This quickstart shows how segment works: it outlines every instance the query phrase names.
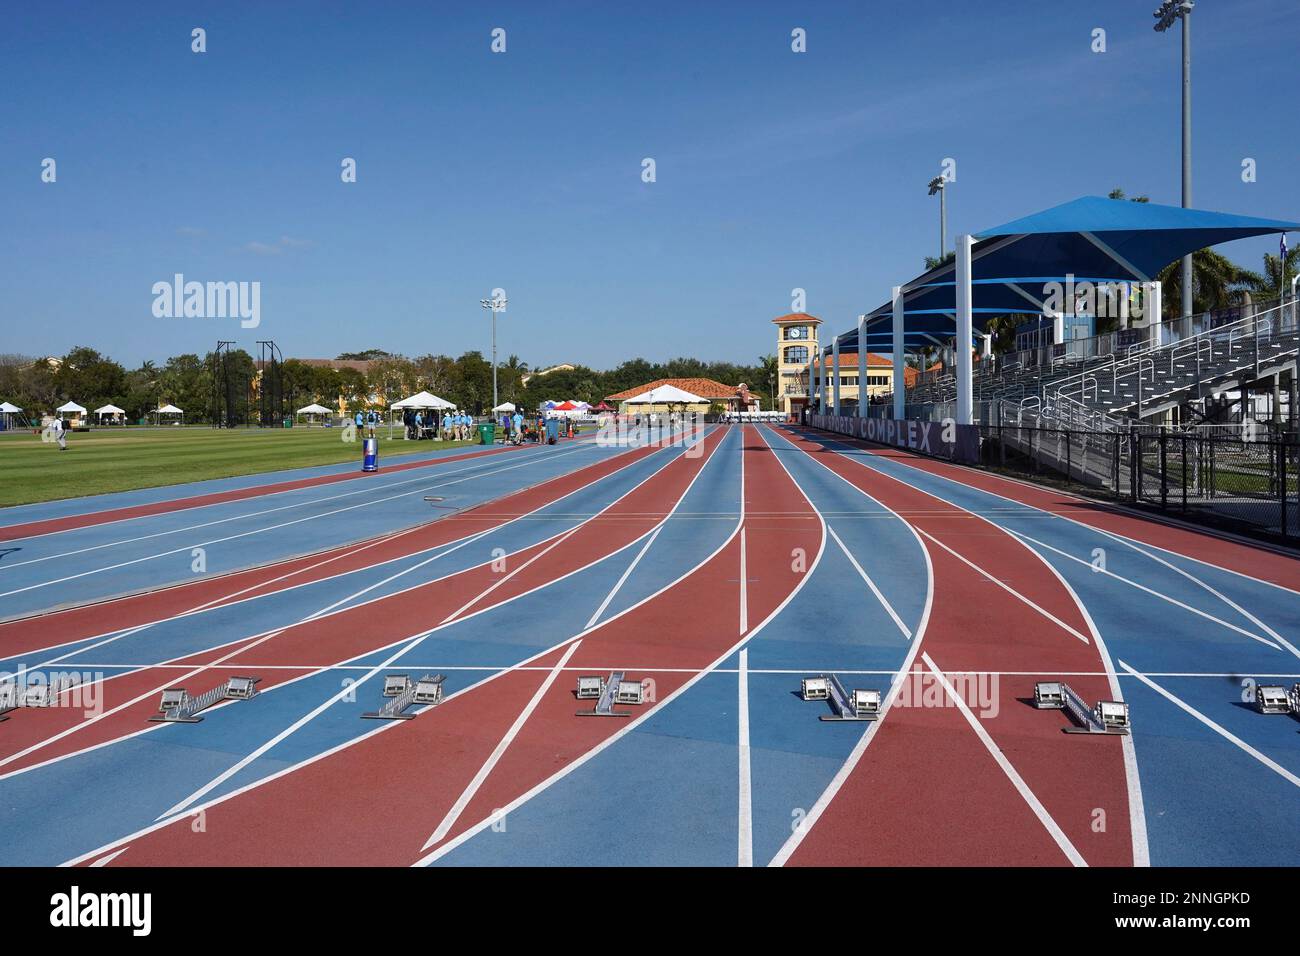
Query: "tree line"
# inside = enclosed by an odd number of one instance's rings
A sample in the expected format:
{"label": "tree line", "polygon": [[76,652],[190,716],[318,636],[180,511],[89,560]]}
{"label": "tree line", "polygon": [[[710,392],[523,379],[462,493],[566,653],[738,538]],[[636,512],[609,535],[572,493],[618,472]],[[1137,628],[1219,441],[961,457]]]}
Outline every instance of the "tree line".
{"label": "tree line", "polygon": [[[47,358],[0,353],[0,399],[19,405],[32,420],[71,400],[91,410],[110,404],[124,409],[128,422],[146,418],[156,408],[170,403],[184,410],[186,422],[212,422],[218,368],[213,353],[172,356],[160,365],[149,359],[133,370],[90,347],[78,346],[61,357]],[[424,389],[476,414],[485,414],[493,405],[492,363],[477,350],[456,357],[428,354],[412,358],[376,349],[341,354],[337,359],[368,362],[366,370],[347,366],[333,368],[289,358],[279,366],[286,413],[315,402],[337,411],[341,400],[347,413],[372,408],[384,408],[401,398]],[[660,378],[711,378],[731,386],[744,382],[765,401],[775,374],[775,356],[762,356],[756,365],[678,358],[659,364],[636,358],[604,372],[581,365],[537,374],[517,356],[512,354],[497,366],[498,400],[531,409],[546,400],[578,400],[596,404],[608,396]],[[236,420],[256,421],[261,384],[255,359],[245,350],[231,350],[225,359],[224,374],[236,384],[225,394],[232,396]]]}

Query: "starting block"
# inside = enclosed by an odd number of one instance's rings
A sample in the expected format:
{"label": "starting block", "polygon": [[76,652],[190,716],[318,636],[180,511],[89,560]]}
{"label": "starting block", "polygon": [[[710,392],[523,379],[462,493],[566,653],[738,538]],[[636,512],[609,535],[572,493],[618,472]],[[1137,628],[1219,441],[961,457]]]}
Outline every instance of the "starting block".
{"label": "starting block", "polygon": [[879,718],[882,700],[881,691],[873,689],[855,689],[849,694],[835,674],[808,678],[802,680],[802,696],[805,701],[829,700],[834,711],[832,715],[821,715],[820,721],[871,721]]}
{"label": "starting block", "polygon": [[75,676],[53,684],[36,684],[21,686],[15,681],[11,680],[0,683],[0,721],[8,720],[6,714],[19,708],[36,708],[53,706],[63,693],[77,686],[81,681]]}
{"label": "starting block", "polygon": [[363,713],[362,717],[372,719],[412,719],[417,715],[404,713],[407,708],[413,705],[435,705],[441,702],[443,697],[444,674],[423,676],[413,683],[408,675],[388,675],[385,679],[383,694],[388,700],[379,711]]}
{"label": "starting block", "polygon": [[1258,712],[1262,714],[1289,714],[1300,717],[1300,683],[1296,683],[1290,690],[1280,685],[1269,685],[1257,686],[1255,692],[1255,705]]}
{"label": "starting block", "polygon": [[640,682],[624,680],[625,672],[612,672],[607,679],[596,677],[579,677],[577,696],[581,699],[598,698],[593,710],[576,712],[578,716],[619,717],[631,717],[630,711],[615,711],[613,707],[615,703],[639,705],[645,703],[643,686]]}
{"label": "starting block", "polygon": [[260,678],[252,677],[231,677],[211,690],[196,697],[191,697],[184,688],[169,688],[164,690],[159,706],[160,714],[149,718],[150,722],[179,722],[194,723],[203,720],[199,713],[224,700],[247,700],[257,695],[256,684]]}
{"label": "starting block", "polygon": [[12,681],[7,681],[0,684],[0,721],[7,720],[6,714],[15,709],[18,705],[18,685]]}
{"label": "starting block", "polygon": [[1108,734],[1126,734],[1130,732],[1129,712],[1127,703],[1115,701],[1099,701],[1094,708],[1089,709],[1081,697],[1065,682],[1039,682],[1035,684],[1034,705],[1039,709],[1064,709],[1074,722],[1076,726],[1064,728],[1065,733]]}

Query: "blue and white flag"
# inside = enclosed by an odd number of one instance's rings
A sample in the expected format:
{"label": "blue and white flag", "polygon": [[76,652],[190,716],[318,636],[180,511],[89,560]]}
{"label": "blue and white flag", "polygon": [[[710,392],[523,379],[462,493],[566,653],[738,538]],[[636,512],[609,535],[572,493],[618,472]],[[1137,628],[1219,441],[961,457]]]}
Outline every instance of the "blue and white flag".
{"label": "blue and white flag", "polygon": [[1282,233],[1280,239],[1280,255],[1281,261],[1284,265],[1288,254],[1288,250],[1286,237],[1286,233]]}

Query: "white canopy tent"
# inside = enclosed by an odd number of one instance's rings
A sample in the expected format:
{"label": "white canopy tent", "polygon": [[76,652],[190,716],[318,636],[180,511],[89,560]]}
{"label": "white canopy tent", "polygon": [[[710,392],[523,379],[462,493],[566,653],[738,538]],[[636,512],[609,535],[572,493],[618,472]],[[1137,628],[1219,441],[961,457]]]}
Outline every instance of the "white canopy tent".
{"label": "white canopy tent", "polygon": [[512,403],[508,402],[504,402],[492,409],[493,412],[508,412],[512,413],[516,411],[516,406]]}
{"label": "white canopy tent", "polygon": [[0,402],[0,422],[3,423],[5,430],[11,430],[13,427],[13,418],[22,412],[22,408],[7,401]]}
{"label": "white canopy tent", "polygon": [[317,403],[312,403],[297,410],[296,415],[321,416],[331,414],[331,409]]}
{"label": "white canopy tent", "polygon": [[69,401],[56,409],[55,412],[56,416],[61,417],[65,415],[75,415],[83,419],[87,414],[86,408],[72,401]]}
{"label": "white canopy tent", "polygon": [[125,415],[125,410],[111,404],[106,405],[96,409],[94,413],[102,424],[104,416],[108,415],[119,419]]}
{"label": "white canopy tent", "polygon": [[454,404],[445,400],[426,391],[422,391],[390,405],[390,424],[389,437],[392,438],[392,432],[395,422],[395,413],[399,410],[426,410],[431,409],[442,410],[455,408]]}
{"label": "white canopy tent", "polygon": [[626,400],[626,404],[643,404],[647,405],[662,404],[668,405],[675,404],[691,404],[706,403],[707,400],[692,394],[670,384],[665,384],[642,394]]}
{"label": "white canopy tent", "polygon": [[183,410],[171,404],[167,404],[157,409],[155,413],[157,422],[160,426],[163,415],[177,415],[181,417],[178,423],[183,421]]}

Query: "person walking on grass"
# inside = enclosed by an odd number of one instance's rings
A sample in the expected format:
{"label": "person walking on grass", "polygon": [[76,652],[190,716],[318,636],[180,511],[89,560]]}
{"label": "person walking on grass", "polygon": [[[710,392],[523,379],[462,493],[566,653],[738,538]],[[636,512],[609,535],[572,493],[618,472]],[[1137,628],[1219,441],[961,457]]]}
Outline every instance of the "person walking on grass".
{"label": "person walking on grass", "polygon": [[66,451],[67,447],[66,438],[66,431],[64,423],[60,417],[56,417],[52,424],[53,433],[61,451]]}

